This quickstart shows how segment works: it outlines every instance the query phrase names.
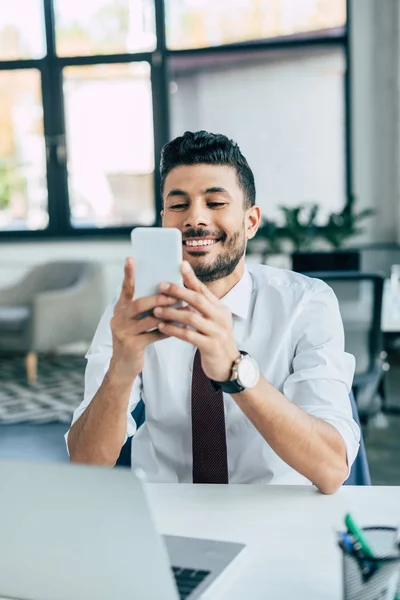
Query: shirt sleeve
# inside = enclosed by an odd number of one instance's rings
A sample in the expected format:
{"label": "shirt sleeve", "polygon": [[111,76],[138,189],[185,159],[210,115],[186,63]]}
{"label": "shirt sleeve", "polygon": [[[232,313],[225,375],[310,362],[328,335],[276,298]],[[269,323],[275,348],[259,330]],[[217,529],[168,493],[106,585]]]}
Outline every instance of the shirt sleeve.
{"label": "shirt sleeve", "polygon": [[346,446],[349,471],[358,453],[360,438],[360,430],[353,418],[349,394],[351,390],[355,367],[355,358],[344,350],[344,330],[337,299],[332,289],[321,280],[313,279],[308,291],[304,296],[293,325],[294,358],[292,364],[292,372],[284,383],[283,392],[286,397],[308,413],[329,423],[336,428],[342,437]]}
{"label": "shirt sleeve", "polygon": [[[116,299],[108,306],[100,321],[89,349],[85,357],[87,361],[85,373],[84,399],[74,412],[72,418],[71,427],[83,413],[99,389],[108,370],[112,354],[112,336],[110,322],[113,315],[114,307]],[[139,375],[135,380],[131,391],[127,414],[127,430],[125,440],[136,432],[136,424],[131,414],[141,397],[142,389],[142,379]],[[68,453],[68,431],[65,435],[65,439]]]}

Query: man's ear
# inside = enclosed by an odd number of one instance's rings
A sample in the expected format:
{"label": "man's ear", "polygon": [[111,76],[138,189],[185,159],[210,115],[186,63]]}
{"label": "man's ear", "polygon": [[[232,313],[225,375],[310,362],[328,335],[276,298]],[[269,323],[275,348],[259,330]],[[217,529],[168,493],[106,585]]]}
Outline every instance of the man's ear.
{"label": "man's ear", "polygon": [[255,205],[249,208],[246,212],[246,240],[252,239],[255,235],[259,227],[261,219],[261,211],[259,207]]}

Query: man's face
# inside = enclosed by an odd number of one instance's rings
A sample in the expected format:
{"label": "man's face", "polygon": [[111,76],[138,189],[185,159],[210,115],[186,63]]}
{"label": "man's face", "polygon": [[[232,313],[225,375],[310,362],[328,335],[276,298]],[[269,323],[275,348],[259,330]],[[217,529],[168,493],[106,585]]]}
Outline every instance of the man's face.
{"label": "man's face", "polygon": [[164,209],[162,215],[164,227],[176,227],[182,232],[183,244],[183,259],[190,263],[198,278],[205,283],[226,277],[232,273],[244,256],[247,238],[253,235],[247,235],[246,223],[248,211],[244,210],[244,195],[237,181],[236,171],[233,167],[201,164],[192,166],[181,166],[174,169],[169,173],[165,181],[163,193]]}

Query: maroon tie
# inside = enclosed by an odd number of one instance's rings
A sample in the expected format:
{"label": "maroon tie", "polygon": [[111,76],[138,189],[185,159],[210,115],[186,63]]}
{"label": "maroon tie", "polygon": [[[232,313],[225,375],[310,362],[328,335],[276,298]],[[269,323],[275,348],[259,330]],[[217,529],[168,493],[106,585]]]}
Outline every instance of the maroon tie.
{"label": "maroon tie", "polygon": [[200,353],[197,349],[193,365],[192,388],[191,396],[192,404],[192,440],[193,462],[193,483],[208,483],[219,484],[228,483],[228,469],[225,422],[223,394],[221,390],[216,392],[202,369]]}

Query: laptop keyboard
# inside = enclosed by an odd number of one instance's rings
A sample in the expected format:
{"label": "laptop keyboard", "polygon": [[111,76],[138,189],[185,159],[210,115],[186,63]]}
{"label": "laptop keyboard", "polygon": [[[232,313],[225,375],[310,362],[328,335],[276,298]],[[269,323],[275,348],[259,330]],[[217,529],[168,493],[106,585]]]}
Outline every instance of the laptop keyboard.
{"label": "laptop keyboard", "polygon": [[190,595],[204,580],[210,573],[210,571],[201,570],[187,569],[176,567],[172,567],[172,569],[177,585],[180,598],[182,600],[190,599]]}

